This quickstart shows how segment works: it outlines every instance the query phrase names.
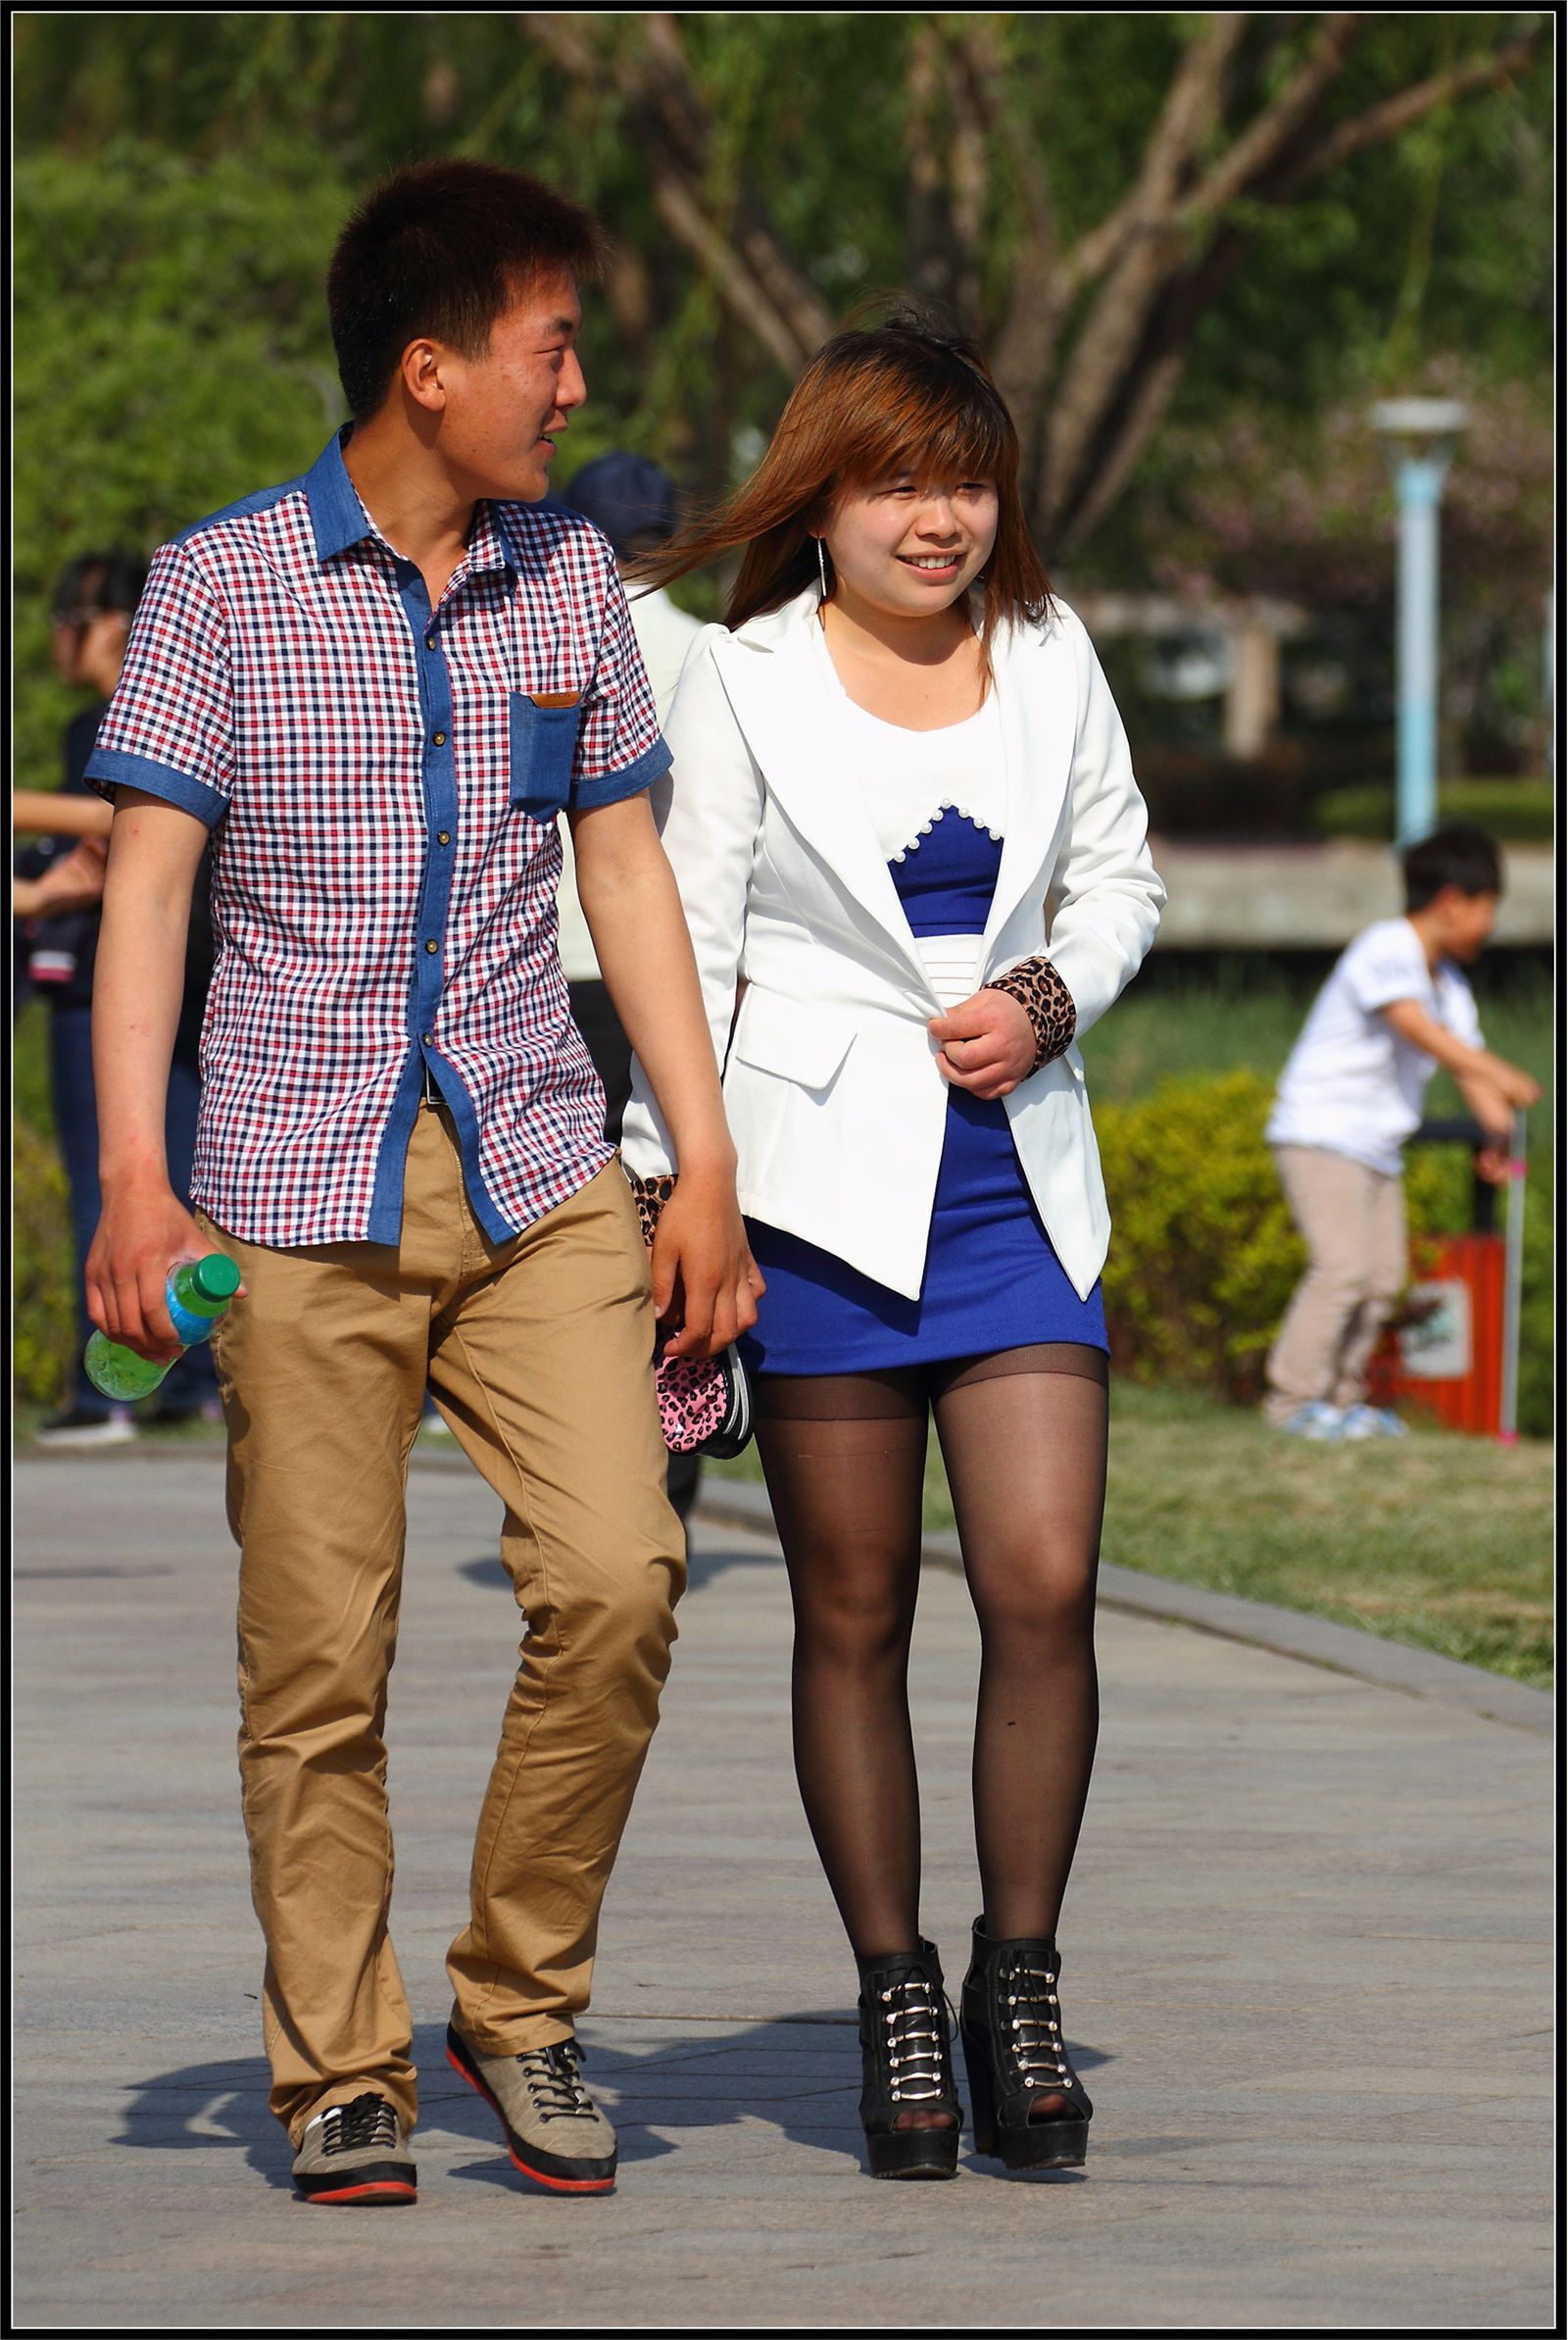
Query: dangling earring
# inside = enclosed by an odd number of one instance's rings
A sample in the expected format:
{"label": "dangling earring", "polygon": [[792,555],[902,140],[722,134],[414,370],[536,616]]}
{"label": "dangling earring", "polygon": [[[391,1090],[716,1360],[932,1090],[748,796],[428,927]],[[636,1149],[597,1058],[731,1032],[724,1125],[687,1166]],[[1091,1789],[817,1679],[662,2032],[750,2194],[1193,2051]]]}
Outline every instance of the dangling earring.
{"label": "dangling earring", "polygon": [[818,556],[821,597],[824,601],[828,595],[828,586],[823,539],[819,536],[815,539]]}

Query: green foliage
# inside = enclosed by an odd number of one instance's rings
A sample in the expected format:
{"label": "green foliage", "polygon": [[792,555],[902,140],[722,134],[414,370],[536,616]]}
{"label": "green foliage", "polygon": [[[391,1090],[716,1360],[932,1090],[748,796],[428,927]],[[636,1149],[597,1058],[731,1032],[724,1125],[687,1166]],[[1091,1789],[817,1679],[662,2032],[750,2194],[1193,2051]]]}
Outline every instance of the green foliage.
{"label": "green foliage", "polygon": [[74,1298],[74,1259],[65,1174],[54,1147],[29,1121],[18,1116],[13,1122],[13,1376],[16,1395],[47,1406],[61,1401],[70,1386],[76,1324]]}
{"label": "green foliage", "polygon": [[[1494,778],[1446,781],[1440,784],[1439,813],[1441,821],[1475,822],[1497,838],[1510,841],[1549,841],[1555,832],[1555,789],[1547,779]],[[1321,834],[1385,840],[1395,833],[1396,791],[1391,784],[1376,782],[1327,791],[1311,805],[1312,821]]]}
{"label": "green foliage", "polygon": [[305,469],[343,415],[321,295],[326,258],[350,196],[324,160],[307,150],[199,160],[122,139],[86,161],[45,151],[20,164],[15,184],[14,418],[23,458],[15,470],[17,771],[27,785],[52,780],[68,699],[47,674],[47,607],[54,576],[76,552],[117,542],[146,551],[204,513]]}
{"label": "green foliage", "polygon": [[1272,1092],[1255,1074],[1239,1070],[1214,1079],[1165,1082],[1143,1103],[1097,1108],[1096,1126],[1115,1233],[1102,1286],[1114,1367],[1142,1381],[1172,1380],[1241,1397],[1256,1386],[1264,1355],[1307,1257],[1294,1228],[1262,1132]]}
{"label": "green foliage", "polygon": [[[1273,1085],[1249,1070],[1214,1077],[1168,1080],[1136,1104],[1097,1106],[1095,1118],[1114,1231],[1102,1288],[1113,1366],[1143,1383],[1175,1382],[1246,1402],[1259,1394],[1265,1356],[1306,1261],[1263,1136]],[[1543,1151],[1527,1186],[1526,1285],[1519,1425],[1530,1435],[1551,1434],[1551,1187],[1549,1155]],[[1471,1172],[1459,1149],[1412,1147],[1405,1160],[1406,1210],[1412,1233],[1458,1231],[1469,1224]]]}
{"label": "green foliage", "polygon": [[[149,547],[173,528],[308,464],[341,411],[320,295],[327,253],[354,197],[391,166],[419,155],[477,153],[536,170],[598,209],[618,248],[606,294],[588,303],[583,348],[591,398],[564,445],[559,479],[612,443],[661,456],[699,496],[726,485],[752,433],[772,426],[786,384],[774,361],[720,308],[713,267],[693,260],[661,218],[636,119],[618,94],[615,52],[649,37],[636,16],[581,17],[582,38],[605,52],[603,76],[567,77],[515,17],[443,14],[42,14],[17,18],[15,275],[18,735],[24,776],[47,777],[65,704],[44,672],[44,596],[65,558],[113,534]],[[1364,403],[1380,387],[1418,387],[1445,352],[1464,362],[1466,392],[1486,407],[1489,382],[1521,405],[1482,476],[1473,427],[1445,499],[1446,655],[1453,664],[1462,592],[1479,612],[1465,665],[1503,679],[1515,729],[1534,721],[1538,617],[1519,617],[1544,559],[1549,429],[1533,419],[1550,378],[1552,59],[1547,45],[1511,85],[1470,96],[1243,222],[1254,241],[1217,304],[1203,311],[1165,427],[1080,560],[1079,574],[1124,587],[1190,580],[1327,600],[1342,572],[1359,604],[1388,601],[1392,566],[1386,481],[1368,491]],[[741,168],[788,253],[833,310],[921,275],[907,184],[910,44],[933,25],[945,47],[930,136],[942,143],[969,101],[950,19],[888,14],[716,14],[674,19],[713,127],[707,195],[731,208]],[[987,143],[981,236],[983,325],[997,331],[1027,212],[1021,174],[1038,171],[1064,249],[1091,229],[1133,184],[1183,49],[1206,29],[1201,16],[1046,12],[994,19],[1008,68],[997,96],[1007,121]],[[1331,110],[1344,119],[1498,43],[1498,19],[1393,14],[1363,20]],[[1214,147],[1289,80],[1321,33],[1316,17],[1251,21]],[[1454,539],[1471,474],[1481,477],[1473,556]]]}

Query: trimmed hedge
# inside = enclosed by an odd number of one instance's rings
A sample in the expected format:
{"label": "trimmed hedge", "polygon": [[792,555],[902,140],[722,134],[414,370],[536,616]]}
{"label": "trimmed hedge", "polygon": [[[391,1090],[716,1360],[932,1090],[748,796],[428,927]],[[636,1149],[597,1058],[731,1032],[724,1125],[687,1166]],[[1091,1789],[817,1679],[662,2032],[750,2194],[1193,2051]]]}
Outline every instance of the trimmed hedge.
{"label": "trimmed hedge", "polygon": [[[1115,1228],[1103,1287],[1113,1365],[1139,1381],[1197,1384],[1238,1402],[1252,1402],[1260,1391],[1263,1360],[1305,1261],[1262,1135],[1273,1087],[1251,1072],[1170,1081],[1139,1104],[1096,1106],[1095,1119]],[[65,1397],[74,1362],[73,1262],[65,1181],[53,1144],[20,1114],[14,1121],[15,1385],[19,1396],[49,1406]],[[1520,1387],[1520,1427],[1533,1436],[1552,1434],[1552,1193],[1549,1144],[1532,1158],[1527,1193],[1525,1296]],[[1407,1209],[1414,1231],[1455,1231],[1469,1224],[1469,1162],[1459,1148],[1414,1148],[1406,1159]]]}
{"label": "trimmed hedge", "polygon": [[[1555,831],[1555,791],[1549,779],[1508,778],[1455,780],[1439,783],[1439,820],[1475,823],[1505,842],[1550,841]],[[1396,824],[1396,792],[1393,783],[1377,782],[1330,790],[1317,799],[1311,810],[1319,833],[1386,841],[1394,836]]]}
{"label": "trimmed hedge", "polygon": [[[1095,1119],[1114,1228],[1103,1292],[1113,1367],[1141,1382],[1184,1382],[1247,1404],[1260,1396],[1266,1353],[1306,1261],[1263,1136],[1273,1085],[1245,1070],[1221,1076],[1169,1081],[1138,1104],[1096,1106]],[[1525,1302],[1520,1381],[1520,1427],[1536,1436],[1552,1430],[1551,1186],[1549,1151],[1533,1158],[1527,1189]],[[1407,1215],[1413,1233],[1461,1231],[1469,1224],[1471,1171],[1462,1148],[1411,1148],[1405,1166]]]}

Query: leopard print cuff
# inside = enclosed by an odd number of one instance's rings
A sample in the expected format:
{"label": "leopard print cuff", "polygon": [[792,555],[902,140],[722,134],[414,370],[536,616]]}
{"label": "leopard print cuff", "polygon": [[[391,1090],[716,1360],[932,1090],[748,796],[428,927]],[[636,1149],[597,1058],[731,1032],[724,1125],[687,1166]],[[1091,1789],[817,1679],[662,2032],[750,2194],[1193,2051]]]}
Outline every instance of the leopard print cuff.
{"label": "leopard print cuff", "polygon": [[651,1248],[654,1242],[659,1217],[675,1190],[676,1173],[662,1173],[642,1177],[627,1170],[625,1174],[630,1186],[645,1245]]}
{"label": "leopard print cuff", "polygon": [[1049,959],[1043,955],[1027,958],[982,987],[1000,990],[1022,1006],[1029,1018],[1036,1036],[1036,1054],[1031,1072],[1062,1056],[1072,1041],[1076,1026],[1076,1008],[1066,985]]}

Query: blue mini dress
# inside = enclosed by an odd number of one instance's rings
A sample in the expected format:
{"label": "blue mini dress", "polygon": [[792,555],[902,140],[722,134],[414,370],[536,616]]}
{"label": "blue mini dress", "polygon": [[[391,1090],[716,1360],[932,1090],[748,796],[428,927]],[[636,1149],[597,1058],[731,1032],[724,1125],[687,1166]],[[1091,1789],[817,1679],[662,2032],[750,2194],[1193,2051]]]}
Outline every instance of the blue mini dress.
{"label": "blue mini dress", "polygon": [[[1070,1342],[1107,1351],[1100,1283],[1080,1300],[1054,1252],[1021,1170],[1004,1106],[954,1087],[949,1094],[946,1130],[920,1296],[910,1301],[793,1234],[748,1219],[751,1246],[767,1283],[753,1332],[742,1339],[743,1356],[753,1371],[796,1375],[841,1374],[919,1366],[1048,1342]],[[889,869],[915,938],[981,933],[1001,868],[1002,840],[950,806]]]}

